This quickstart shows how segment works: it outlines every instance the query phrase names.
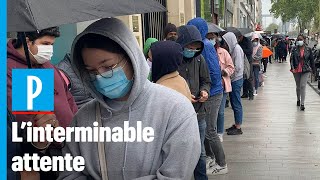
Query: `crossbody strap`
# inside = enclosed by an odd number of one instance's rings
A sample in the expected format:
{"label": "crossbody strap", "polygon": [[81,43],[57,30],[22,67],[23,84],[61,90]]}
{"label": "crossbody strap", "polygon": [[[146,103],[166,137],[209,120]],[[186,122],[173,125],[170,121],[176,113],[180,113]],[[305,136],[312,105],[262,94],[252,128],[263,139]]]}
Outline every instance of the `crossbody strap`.
{"label": "crossbody strap", "polygon": [[[105,146],[104,142],[98,142],[98,152],[100,167],[101,174],[102,180],[108,180],[107,163],[106,161]],[[99,124],[99,128],[100,127],[102,126],[101,115],[100,106],[99,102],[96,102],[96,120]]]}

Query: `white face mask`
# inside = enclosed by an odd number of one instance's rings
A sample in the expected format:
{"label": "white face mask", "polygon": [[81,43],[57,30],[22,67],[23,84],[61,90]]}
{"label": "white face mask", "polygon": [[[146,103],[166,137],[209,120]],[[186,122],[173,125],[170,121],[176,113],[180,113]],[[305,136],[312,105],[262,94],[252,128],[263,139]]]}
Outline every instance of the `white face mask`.
{"label": "white face mask", "polygon": [[253,42],[253,46],[255,47],[258,46],[258,42]]}
{"label": "white face mask", "polygon": [[42,64],[43,64],[51,60],[51,58],[53,55],[53,46],[51,45],[36,45],[38,49],[38,53],[37,54],[33,54],[30,50],[29,48],[29,51],[33,56],[37,62],[37,63]]}
{"label": "white face mask", "polygon": [[299,46],[303,46],[304,42],[305,41],[297,41],[297,45]]}

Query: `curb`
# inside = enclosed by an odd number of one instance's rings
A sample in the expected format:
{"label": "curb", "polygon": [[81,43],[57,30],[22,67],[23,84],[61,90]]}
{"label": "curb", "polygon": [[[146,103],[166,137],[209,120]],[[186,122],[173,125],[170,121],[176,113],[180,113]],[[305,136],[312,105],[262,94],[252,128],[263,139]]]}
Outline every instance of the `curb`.
{"label": "curb", "polygon": [[320,96],[320,89],[317,88],[317,85],[314,85],[309,81],[307,82],[310,87]]}

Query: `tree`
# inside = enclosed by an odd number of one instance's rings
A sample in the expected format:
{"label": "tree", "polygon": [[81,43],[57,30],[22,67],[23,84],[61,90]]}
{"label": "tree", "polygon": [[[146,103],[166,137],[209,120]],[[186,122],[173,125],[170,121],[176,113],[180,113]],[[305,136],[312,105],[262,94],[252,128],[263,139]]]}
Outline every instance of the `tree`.
{"label": "tree", "polygon": [[274,30],[279,28],[279,26],[277,24],[273,23],[269,25],[266,29],[266,31],[269,31],[273,32]]}
{"label": "tree", "polygon": [[283,22],[287,22],[291,20],[296,19],[298,20],[299,27],[301,32],[308,27],[312,26],[311,25],[310,23],[312,19],[316,18],[318,16],[317,14],[319,10],[319,0],[271,0],[272,4],[272,8],[271,8],[270,12],[274,13],[275,18],[281,17],[281,18]]}

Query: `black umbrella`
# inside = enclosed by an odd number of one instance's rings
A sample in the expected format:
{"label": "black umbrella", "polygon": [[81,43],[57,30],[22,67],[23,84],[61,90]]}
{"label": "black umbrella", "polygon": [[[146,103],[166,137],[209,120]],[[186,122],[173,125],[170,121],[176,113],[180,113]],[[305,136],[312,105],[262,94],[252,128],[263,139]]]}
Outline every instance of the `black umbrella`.
{"label": "black umbrella", "polygon": [[241,33],[243,35],[248,34],[254,32],[252,29],[248,28],[238,28],[238,29]]}
{"label": "black umbrella", "polygon": [[217,25],[213,23],[207,23],[208,25],[208,32],[211,33],[217,33],[225,31],[225,30],[220,27]]}
{"label": "black umbrella", "polygon": [[166,9],[159,3],[153,0],[9,0],[7,7],[7,31],[12,32],[24,32],[40,30],[55,26],[66,24],[70,24],[85,21],[117,16],[155,12],[166,11]]}
{"label": "black umbrella", "polygon": [[228,32],[233,32],[237,37],[243,35],[241,33],[237,28],[233,27],[227,27],[222,29],[226,29],[224,30]]}
{"label": "black umbrella", "polygon": [[[7,6],[7,32],[24,32],[40,30],[65,24],[70,24],[85,21],[109,17],[121,16],[124,15],[145,13],[166,11],[166,9],[159,3],[153,0],[9,0]],[[28,67],[31,68],[31,63],[29,57],[27,45],[25,39],[25,34],[23,34],[18,38],[21,38],[24,46]]]}
{"label": "black umbrella", "polygon": [[285,37],[285,35],[281,34],[273,34],[272,37],[275,38],[280,39],[284,39]]}

